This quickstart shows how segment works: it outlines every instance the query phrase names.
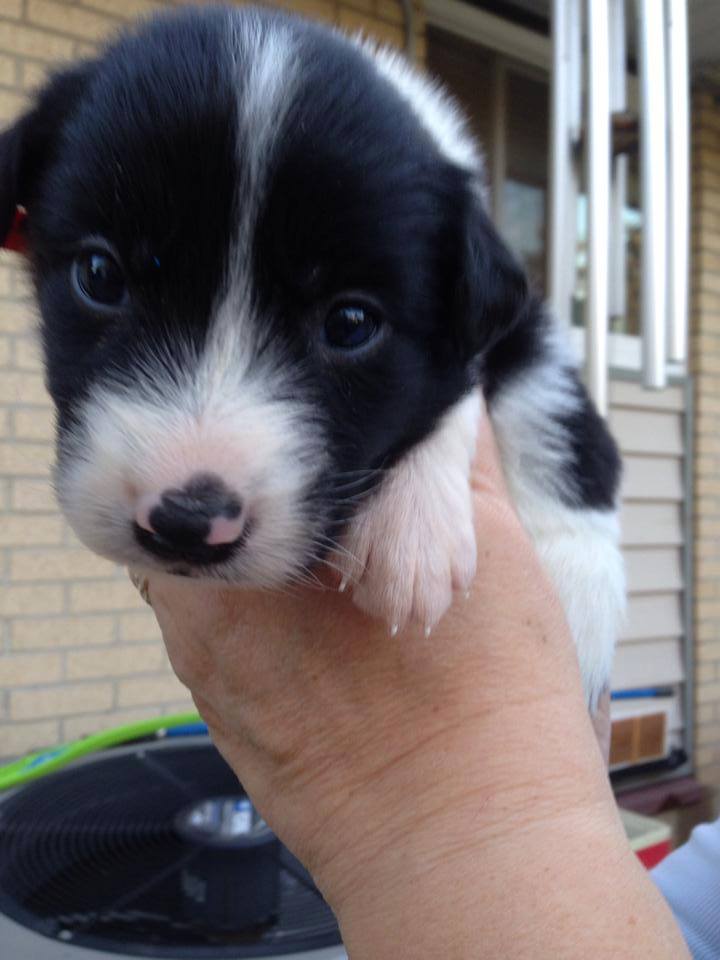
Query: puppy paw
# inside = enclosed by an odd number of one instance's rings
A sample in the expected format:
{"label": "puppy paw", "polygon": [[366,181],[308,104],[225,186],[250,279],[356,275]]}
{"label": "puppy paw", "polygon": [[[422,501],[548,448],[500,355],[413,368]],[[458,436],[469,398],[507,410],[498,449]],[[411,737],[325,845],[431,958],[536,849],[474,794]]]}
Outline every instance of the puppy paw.
{"label": "puppy paw", "polygon": [[415,624],[428,633],[438,622],[451,604],[454,591],[467,592],[474,577],[476,565],[476,545],[473,524],[470,473],[479,417],[479,399],[475,392],[464,399],[444,417],[432,435],[407,454],[388,474],[365,508],[351,522],[336,560],[342,575],[341,590],[352,585],[353,600],[360,609],[372,616],[384,619],[393,635],[407,625]]}

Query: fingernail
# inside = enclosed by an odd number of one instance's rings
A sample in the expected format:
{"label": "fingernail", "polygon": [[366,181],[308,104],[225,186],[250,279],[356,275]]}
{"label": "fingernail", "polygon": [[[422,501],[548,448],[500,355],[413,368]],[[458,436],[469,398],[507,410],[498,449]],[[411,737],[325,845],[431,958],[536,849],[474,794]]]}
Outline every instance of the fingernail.
{"label": "fingernail", "polygon": [[399,630],[399,624],[395,624],[391,626],[390,634],[391,638],[395,637],[398,634]]}

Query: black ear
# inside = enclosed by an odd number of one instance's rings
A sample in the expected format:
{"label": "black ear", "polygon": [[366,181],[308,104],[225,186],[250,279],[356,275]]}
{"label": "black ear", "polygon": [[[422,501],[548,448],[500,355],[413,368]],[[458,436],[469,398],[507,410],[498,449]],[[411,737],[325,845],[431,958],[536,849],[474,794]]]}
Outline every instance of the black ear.
{"label": "black ear", "polygon": [[0,134],[0,246],[4,245],[14,221],[16,208],[19,204],[23,204],[21,182],[22,160],[24,151],[23,144],[25,137],[24,133],[28,114]]}
{"label": "black ear", "polygon": [[69,117],[88,81],[93,64],[89,62],[55,75],[40,93],[33,108],[0,134],[0,246],[4,243],[13,225],[16,209],[19,205],[29,208],[45,169],[52,159],[63,125]]}
{"label": "black ear", "polygon": [[460,342],[471,356],[482,354],[511,331],[522,315],[530,297],[527,278],[524,269],[501,238],[478,197],[472,195],[468,201],[465,214],[463,243],[461,251],[461,278],[459,283],[457,312]]}

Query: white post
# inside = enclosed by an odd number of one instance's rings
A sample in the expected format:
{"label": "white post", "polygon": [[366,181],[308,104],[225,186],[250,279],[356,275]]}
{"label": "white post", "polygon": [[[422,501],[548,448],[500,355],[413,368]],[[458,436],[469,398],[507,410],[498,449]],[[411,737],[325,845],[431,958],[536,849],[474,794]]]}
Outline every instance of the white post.
{"label": "white post", "polygon": [[588,208],[586,349],[587,353],[587,387],[601,414],[607,415],[608,278],[610,151],[608,11],[606,0],[587,0],[588,75],[587,92],[587,178]]}
{"label": "white post", "polygon": [[672,361],[685,362],[687,353],[688,300],[690,179],[688,38],[687,25],[687,0],[665,0],[665,15],[667,39],[668,178],[668,306],[668,358]]}
{"label": "white post", "polygon": [[643,380],[647,387],[659,389],[666,385],[666,285],[667,253],[667,207],[666,136],[664,26],[664,4],[658,0],[637,0],[638,38],[641,102],[641,172],[643,224],[642,229],[642,267],[641,300],[643,346]]}
{"label": "white post", "polygon": [[[627,255],[624,216],[627,199],[628,155],[622,154],[613,158],[612,167],[610,224],[609,313],[611,317],[625,318],[627,311]],[[624,112],[627,106],[626,87],[626,38],[624,0],[609,0],[610,38],[610,112]]]}
{"label": "white post", "polygon": [[569,129],[571,56],[569,38],[569,24],[571,3],[564,0],[553,0],[551,19],[552,31],[551,110],[550,190],[549,228],[550,234],[548,272],[548,297],[554,313],[560,323],[569,323],[569,304],[567,298],[566,232],[568,219],[567,210],[567,191],[572,163],[570,136]]}

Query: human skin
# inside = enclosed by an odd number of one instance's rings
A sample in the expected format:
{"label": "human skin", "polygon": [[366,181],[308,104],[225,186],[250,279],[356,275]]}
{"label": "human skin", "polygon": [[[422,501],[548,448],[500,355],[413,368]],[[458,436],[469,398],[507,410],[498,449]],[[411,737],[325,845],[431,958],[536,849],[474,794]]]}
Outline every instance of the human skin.
{"label": "human skin", "polygon": [[385,625],[367,620],[328,578],[326,588],[273,593],[224,590],[158,576],[151,579],[150,594],[174,669],[190,690],[216,744],[272,828],[306,865],[337,916],[351,960],[569,958],[680,958],[690,956],[666,905],[628,847],[582,696],[578,667],[563,612],[507,497],[491,429],[483,418],[473,478],[479,571],[469,596],[458,601],[429,638],[411,629],[391,639]]}

